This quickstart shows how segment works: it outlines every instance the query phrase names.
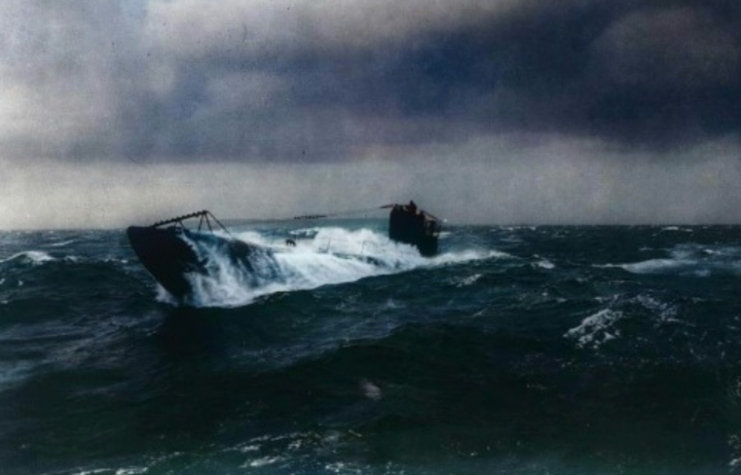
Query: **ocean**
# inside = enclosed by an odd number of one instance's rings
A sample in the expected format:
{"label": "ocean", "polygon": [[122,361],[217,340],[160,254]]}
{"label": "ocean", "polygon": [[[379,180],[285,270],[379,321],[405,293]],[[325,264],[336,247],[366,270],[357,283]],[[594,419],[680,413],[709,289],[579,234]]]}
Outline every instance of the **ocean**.
{"label": "ocean", "polygon": [[364,220],[236,224],[230,228],[238,238],[275,248],[277,279],[246,285],[245,278],[215,252],[203,251],[213,263],[214,274],[199,281],[196,296],[178,303],[156,284],[134,256],[122,230],[0,231],[0,475],[267,474],[540,474],[638,474],[707,475],[732,473],[741,468],[741,228],[730,226],[446,226],[437,258],[423,259],[412,248],[388,241],[384,221]]}

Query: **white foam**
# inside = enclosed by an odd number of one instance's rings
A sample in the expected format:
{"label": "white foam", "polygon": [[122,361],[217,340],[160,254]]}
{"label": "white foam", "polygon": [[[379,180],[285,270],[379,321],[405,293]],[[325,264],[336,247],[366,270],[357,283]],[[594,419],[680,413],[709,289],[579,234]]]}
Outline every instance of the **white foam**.
{"label": "white foam", "polygon": [[[738,457],[739,453],[741,453],[741,435],[733,434],[729,436],[728,444],[731,449],[733,457],[729,463],[729,467],[733,470],[732,471],[741,466],[741,457]],[[738,389],[737,387],[735,396],[739,398]]]}
{"label": "white foam", "polygon": [[47,262],[55,260],[56,259],[45,252],[41,251],[32,250],[30,251],[26,251],[15,254],[6,259],[0,260],[0,263],[9,262],[15,260],[19,260],[30,263],[34,265],[38,265]]}
{"label": "white foam", "polygon": [[148,467],[130,467],[126,468],[121,468],[116,470],[115,475],[138,475],[146,473],[148,471]]}
{"label": "white foam", "polygon": [[455,285],[458,287],[463,287],[472,285],[482,277],[482,274],[475,274],[470,276],[469,276],[462,279]]}
{"label": "white foam", "polygon": [[664,302],[652,296],[641,294],[634,299],[642,306],[654,314],[657,318],[657,323],[669,323],[676,324],[691,325],[677,318],[679,309],[675,304]]}
{"label": "white foam", "polygon": [[77,242],[77,239],[69,239],[71,240],[67,240],[49,244],[48,247],[63,247],[73,243]]}
{"label": "white foam", "polygon": [[305,228],[291,231],[287,234],[289,234],[293,236],[306,237],[314,237],[320,228],[313,227],[315,228]]}
{"label": "white foam", "polygon": [[376,401],[382,399],[383,395],[382,391],[376,384],[371,381],[367,379],[360,380],[359,386],[361,393],[367,398]]}
{"label": "white foam", "polygon": [[693,264],[691,261],[675,259],[652,259],[650,260],[627,264],[623,264],[615,266],[630,272],[639,274],[658,273],[665,271],[678,269]]}
{"label": "white foam", "polygon": [[30,376],[35,365],[26,361],[20,362],[9,362],[0,364],[0,392],[1,392],[14,387],[21,382],[25,381]]}
{"label": "white foam", "polygon": [[672,272],[697,269],[701,265],[709,262],[705,259],[708,255],[704,250],[700,253],[693,249],[686,246],[681,246],[670,251],[670,256],[665,258],[657,258],[631,263],[596,265],[594,267],[611,268],[620,268],[632,273],[641,274],[652,274]]}
{"label": "white foam", "polygon": [[603,344],[620,336],[620,332],[614,325],[623,318],[623,313],[619,311],[615,311],[611,309],[604,309],[584,319],[581,324],[567,331],[564,335],[564,337],[576,340],[579,347],[590,347],[597,349]]}
{"label": "white foam", "polygon": [[703,246],[695,244],[684,244],[668,250],[668,256],[631,263],[597,265],[593,267],[608,268],[620,268],[632,273],[641,274],[655,274],[676,273],[698,277],[707,277],[717,272],[737,274],[741,272],[741,248],[726,246]]}
{"label": "white foam", "polygon": [[271,465],[283,460],[283,458],[278,456],[266,456],[268,457],[263,457],[252,460],[244,464],[239,468],[257,468],[266,466]]}
{"label": "white foam", "polygon": [[101,469],[96,469],[84,470],[77,472],[76,472],[72,475],[94,475],[104,473],[114,473],[116,469],[108,468],[99,468]]}
{"label": "white foam", "polygon": [[550,270],[555,268],[555,264],[554,264],[546,259],[545,259],[538,261],[535,266],[548,270]]}
{"label": "white foam", "polygon": [[170,294],[167,290],[158,283],[156,285],[156,300],[160,302],[172,305],[177,305],[178,303],[177,299]]}
{"label": "white foam", "polygon": [[[353,282],[363,278],[400,272],[422,267],[433,267],[482,259],[511,257],[503,252],[469,250],[445,253],[431,258],[423,258],[414,247],[394,242],[384,235],[368,229],[350,230],[330,226],[329,228],[312,228],[303,235],[314,237],[297,240],[296,246],[286,246],[283,237],[273,237],[253,231],[243,232],[237,235],[238,239],[271,251],[262,255],[254,255],[249,258],[253,269],[247,269],[234,261],[217,247],[200,242],[191,242],[191,246],[208,262],[208,275],[192,274],[188,277],[194,289],[193,296],[187,303],[191,305],[229,307],[245,305],[264,295],[280,292],[311,289],[325,285]],[[159,300],[167,301],[166,296],[160,295]]]}
{"label": "white foam", "polygon": [[85,470],[80,471],[73,474],[76,475],[94,475],[106,473],[109,473],[113,475],[140,475],[145,473],[149,471],[149,467],[127,467],[123,468],[104,468]]}
{"label": "white foam", "polygon": [[249,445],[245,445],[238,448],[239,451],[245,453],[252,452],[256,452],[260,450],[260,445],[251,444]]}

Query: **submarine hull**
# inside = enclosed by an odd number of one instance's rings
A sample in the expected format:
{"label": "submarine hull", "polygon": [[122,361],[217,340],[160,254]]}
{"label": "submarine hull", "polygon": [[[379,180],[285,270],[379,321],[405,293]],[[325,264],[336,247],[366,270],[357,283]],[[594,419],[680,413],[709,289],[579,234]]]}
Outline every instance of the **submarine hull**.
{"label": "submarine hull", "polygon": [[406,206],[396,205],[391,211],[389,219],[389,238],[394,241],[412,245],[416,247],[422,256],[427,257],[434,257],[438,252],[438,242],[441,225],[439,220],[424,212],[409,211]]}
{"label": "submarine hull", "polygon": [[178,298],[183,298],[192,291],[191,284],[185,276],[190,273],[205,273],[205,266],[191,246],[182,238],[182,234],[188,231],[176,227],[162,228],[131,226],[127,228],[127,236],[132,247],[140,261],[151,275],[171,294]]}
{"label": "submarine hull", "polygon": [[256,287],[265,283],[280,280],[279,267],[271,250],[264,247],[239,240],[220,236],[214,233],[201,233],[177,226],[162,228],[152,226],[148,227],[130,226],[127,230],[127,235],[131,245],[140,261],[159,284],[175,297],[181,300],[186,300],[195,293],[191,277],[195,275],[212,276],[218,275],[220,266],[227,266],[230,271],[240,275],[242,283],[249,287]]}

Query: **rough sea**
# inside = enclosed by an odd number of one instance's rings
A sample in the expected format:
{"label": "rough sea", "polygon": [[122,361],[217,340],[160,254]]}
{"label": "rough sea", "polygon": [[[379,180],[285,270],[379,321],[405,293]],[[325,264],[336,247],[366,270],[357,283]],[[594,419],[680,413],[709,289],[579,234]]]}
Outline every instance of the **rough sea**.
{"label": "rough sea", "polygon": [[[245,223],[230,228],[239,238],[275,248],[277,280],[247,286],[243,276],[216,253],[201,249],[212,264],[213,276],[199,279],[197,293],[189,302],[176,302],[161,289],[135,258],[122,230],[92,230],[0,232],[0,475],[271,474],[507,474],[520,475],[637,474],[708,475],[741,472],[741,227],[534,227],[448,226],[441,240],[441,255],[423,259],[411,248],[388,241],[383,220],[300,223]],[[287,237],[297,241],[296,248],[284,245]]]}

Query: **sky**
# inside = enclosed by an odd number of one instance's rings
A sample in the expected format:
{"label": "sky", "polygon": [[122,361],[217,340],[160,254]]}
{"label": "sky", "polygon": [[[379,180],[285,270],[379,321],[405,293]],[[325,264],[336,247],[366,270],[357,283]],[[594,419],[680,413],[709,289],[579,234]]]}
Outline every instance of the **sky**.
{"label": "sky", "polygon": [[360,208],[413,199],[424,208],[455,223],[530,224],[741,223],[741,4],[736,0],[558,0],[108,0],[2,0],[0,18],[0,229],[78,227],[117,227],[140,224],[205,208],[224,218],[274,218]]}

